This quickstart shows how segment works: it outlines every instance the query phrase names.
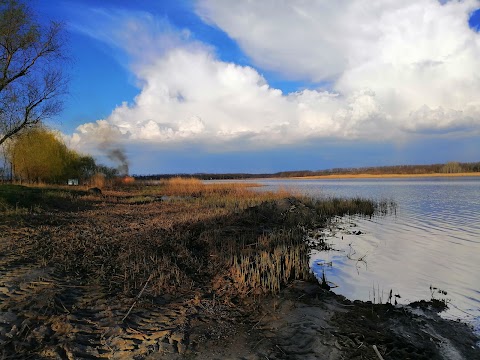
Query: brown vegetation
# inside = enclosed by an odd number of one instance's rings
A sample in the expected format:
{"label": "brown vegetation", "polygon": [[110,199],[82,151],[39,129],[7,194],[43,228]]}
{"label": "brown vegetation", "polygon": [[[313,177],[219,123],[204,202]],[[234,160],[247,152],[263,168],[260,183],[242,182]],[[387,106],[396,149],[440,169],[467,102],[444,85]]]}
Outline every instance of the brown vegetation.
{"label": "brown vegetation", "polygon": [[[47,196],[55,195],[74,209],[85,208],[83,212],[74,212],[75,216],[59,213],[50,220],[55,226],[41,227],[29,242],[35,249],[35,256],[42,262],[69,274],[80,274],[84,281],[103,284],[110,291],[134,294],[147,280],[151,280],[147,293],[154,295],[192,290],[199,286],[210,289],[229,297],[241,298],[248,294],[276,293],[291,279],[309,279],[308,248],[304,241],[305,227],[320,227],[330,218],[337,215],[360,213],[370,216],[385,209],[386,204],[360,199],[331,199],[319,201],[293,196],[285,190],[274,192],[253,191],[254,184],[204,183],[196,179],[173,178],[163,181],[160,185],[147,187],[133,183],[118,190],[104,190],[99,197],[91,191],[68,191],[68,187],[55,193],[45,187],[29,201],[48,204]],[[40,204],[29,204],[30,209],[42,214]],[[18,209],[17,215],[29,213]]]}
{"label": "brown vegetation", "polygon": [[444,174],[461,174],[459,173],[469,174],[473,173],[480,174],[480,162],[465,163],[453,162],[449,162],[445,164],[413,165],[402,165],[352,168],[338,168],[316,171],[303,171],[287,172],[277,173],[282,177],[306,177],[317,176],[321,177],[328,176],[357,176],[361,177],[363,176],[380,177],[385,176],[389,177],[394,176],[438,176]]}
{"label": "brown vegetation", "polygon": [[[341,201],[327,210],[324,205],[305,204],[283,192],[274,193],[253,191],[250,184],[205,184],[198,180],[177,178],[165,181],[160,186],[141,189],[128,187],[118,191],[104,191],[102,199],[92,199],[100,210],[80,214],[67,226],[44,228],[33,240],[36,254],[42,262],[53,265],[66,273],[79,273],[88,283],[94,279],[112,291],[133,294],[150,278],[150,285],[146,293],[154,296],[165,293],[176,293],[180,291],[190,291],[198,287],[213,289],[224,296],[242,297],[251,292],[256,294],[276,292],[291,279],[308,278],[307,256],[309,251],[303,241],[303,230],[297,226],[314,224],[326,220],[335,209],[340,215],[348,210]],[[95,222],[95,229],[87,219],[90,215]],[[89,195],[83,195],[82,200],[89,200]],[[373,203],[367,207],[373,212]],[[224,273],[219,273],[218,269],[224,269]],[[332,204],[338,200],[331,199]]]}

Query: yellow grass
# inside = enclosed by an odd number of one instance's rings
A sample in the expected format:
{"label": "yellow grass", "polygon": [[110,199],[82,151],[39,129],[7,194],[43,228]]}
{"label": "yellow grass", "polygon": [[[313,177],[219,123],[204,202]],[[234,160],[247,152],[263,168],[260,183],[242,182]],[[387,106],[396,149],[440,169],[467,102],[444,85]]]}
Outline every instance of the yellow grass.
{"label": "yellow grass", "polygon": [[224,193],[241,192],[250,187],[258,186],[257,184],[237,183],[209,183],[207,184],[196,178],[188,178],[177,177],[168,179],[161,182],[164,191],[170,195],[177,195],[182,196],[200,194]]}
{"label": "yellow grass", "polygon": [[423,177],[427,178],[434,177],[480,177],[480,172],[473,172],[471,173],[439,173],[417,174],[340,174],[324,175],[316,176],[294,177],[289,179],[353,179],[376,178],[419,178]]}
{"label": "yellow grass", "polygon": [[280,189],[274,192],[262,192],[253,190],[252,188],[262,186],[254,183],[206,183],[198,179],[178,177],[162,181],[159,186],[150,186],[148,192],[151,193],[159,193],[173,197],[179,197],[185,200],[200,202],[203,207],[218,208],[227,208],[234,211],[242,210],[248,207],[254,206],[266,201],[271,201],[298,195],[293,192],[286,189]]}

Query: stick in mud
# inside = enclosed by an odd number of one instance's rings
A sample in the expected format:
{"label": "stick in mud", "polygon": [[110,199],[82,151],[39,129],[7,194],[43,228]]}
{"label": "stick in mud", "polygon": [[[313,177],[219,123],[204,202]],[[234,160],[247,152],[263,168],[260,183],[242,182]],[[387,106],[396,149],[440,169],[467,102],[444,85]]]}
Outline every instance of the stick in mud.
{"label": "stick in mud", "polygon": [[122,322],[125,321],[125,320],[128,316],[137,302],[140,298],[147,286],[153,275],[152,273],[147,280],[145,284],[139,293],[136,297],[133,303],[126,314],[122,319]]}
{"label": "stick in mud", "polygon": [[372,347],[379,359],[380,360],[384,360],[384,359],[379,352],[376,346],[377,345],[373,345]]}

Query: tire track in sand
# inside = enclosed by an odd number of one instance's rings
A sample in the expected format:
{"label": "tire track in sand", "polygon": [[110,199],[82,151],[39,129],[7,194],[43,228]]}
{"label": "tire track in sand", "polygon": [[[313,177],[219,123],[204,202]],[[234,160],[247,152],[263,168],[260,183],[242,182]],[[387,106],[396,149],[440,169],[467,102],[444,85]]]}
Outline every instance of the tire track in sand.
{"label": "tire track in sand", "polygon": [[132,299],[113,299],[99,286],[84,286],[74,279],[65,278],[56,274],[53,269],[44,267],[32,259],[28,238],[23,238],[22,251],[2,244],[0,251],[0,357],[10,359],[24,359],[29,357],[44,359],[128,359],[145,356],[152,352],[163,353],[184,353],[188,345],[187,332],[191,318],[198,315],[198,311],[192,303],[161,304],[149,309],[138,303],[126,319],[122,321],[132,303]]}

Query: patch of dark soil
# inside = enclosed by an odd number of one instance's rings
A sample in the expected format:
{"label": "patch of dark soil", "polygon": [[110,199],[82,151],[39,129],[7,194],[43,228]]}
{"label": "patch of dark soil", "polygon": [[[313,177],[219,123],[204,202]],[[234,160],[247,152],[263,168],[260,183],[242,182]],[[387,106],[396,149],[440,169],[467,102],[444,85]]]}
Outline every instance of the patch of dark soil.
{"label": "patch of dark soil", "polygon": [[[332,321],[338,328],[337,335],[361,341],[361,346],[351,341],[350,346],[345,345],[349,359],[375,358],[374,344],[382,356],[387,359],[480,359],[480,350],[476,346],[476,338],[465,324],[444,320],[437,314],[439,305],[436,301],[430,302],[425,301],[414,303],[413,307],[397,306],[389,304],[373,304],[356,301],[352,303],[348,312],[335,314]],[[419,308],[420,304],[422,311],[412,311],[413,308]]]}
{"label": "patch of dark soil", "polygon": [[422,300],[413,302],[408,305],[413,308],[418,308],[424,310],[440,312],[446,310],[448,307],[446,301],[444,301],[436,299],[431,299],[430,301]]}

